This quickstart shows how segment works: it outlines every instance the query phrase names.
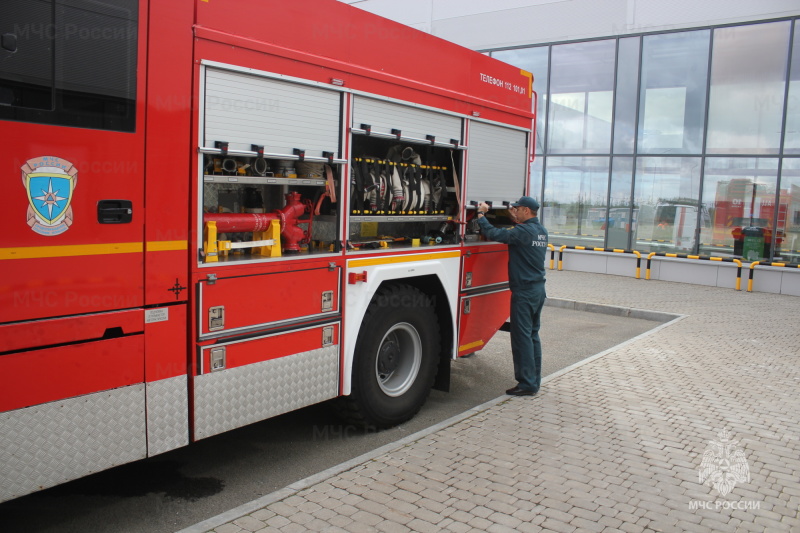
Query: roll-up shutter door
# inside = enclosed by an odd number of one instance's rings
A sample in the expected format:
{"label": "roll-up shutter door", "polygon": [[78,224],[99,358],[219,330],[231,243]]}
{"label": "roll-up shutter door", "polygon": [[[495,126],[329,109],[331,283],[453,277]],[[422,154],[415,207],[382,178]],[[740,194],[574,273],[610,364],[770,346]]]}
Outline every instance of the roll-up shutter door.
{"label": "roll-up shutter door", "polygon": [[305,149],[307,156],[322,156],[323,151],[339,154],[341,106],[340,92],[248,74],[212,68],[207,68],[205,82],[205,116],[204,147],[214,147],[214,141],[228,141],[230,150],[250,150],[252,144],[263,145],[266,153],[292,154],[294,148]]}
{"label": "roll-up shutter door", "polygon": [[371,126],[373,132],[390,134],[392,129],[399,129],[404,137],[423,139],[428,135],[433,135],[438,142],[448,143],[453,139],[461,141],[462,137],[462,118],[415,107],[361,96],[357,96],[354,100],[353,119],[353,127],[359,129],[363,123]]}
{"label": "roll-up shutter door", "polygon": [[471,121],[470,127],[468,156],[467,201],[491,201],[499,203],[505,200],[512,201],[518,199],[524,192],[528,161],[527,132],[495,125]]}

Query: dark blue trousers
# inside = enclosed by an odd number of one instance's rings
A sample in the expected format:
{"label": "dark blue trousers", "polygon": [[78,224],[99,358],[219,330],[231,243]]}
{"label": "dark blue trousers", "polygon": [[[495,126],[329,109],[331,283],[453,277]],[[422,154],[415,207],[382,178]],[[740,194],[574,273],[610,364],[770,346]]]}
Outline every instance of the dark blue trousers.
{"label": "dark blue trousers", "polygon": [[543,281],[521,290],[512,290],[510,319],[511,325],[510,336],[515,375],[519,388],[526,390],[538,391],[541,383],[541,370],[542,352],[539,334],[541,313],[546,296],[545,285]]}

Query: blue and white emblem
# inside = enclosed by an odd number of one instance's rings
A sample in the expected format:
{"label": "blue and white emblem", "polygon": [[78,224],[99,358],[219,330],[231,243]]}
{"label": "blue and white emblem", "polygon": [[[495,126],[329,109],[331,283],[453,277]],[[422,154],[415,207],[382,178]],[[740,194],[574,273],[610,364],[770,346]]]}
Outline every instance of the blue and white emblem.
{"label": "blue and white emblem", "polygon": [[51,156],[44,156],[28,160],[21,168],[22,172],[22,180],[25,187],[29,204],[27,212],[27,222],[33,231],[42,235],[49,236],[58,235],[68,230],[73,221],[73,215],[71,205],[74,190],[76,186],[78,170],[67,160]]}

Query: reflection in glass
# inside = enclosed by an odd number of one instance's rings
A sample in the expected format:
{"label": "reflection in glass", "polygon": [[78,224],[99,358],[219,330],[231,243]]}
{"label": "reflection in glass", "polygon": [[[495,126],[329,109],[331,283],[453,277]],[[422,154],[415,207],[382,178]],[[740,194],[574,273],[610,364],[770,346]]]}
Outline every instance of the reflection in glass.
{"label": "reflection in glass", "polygon": [[[708,255],[731,255],[751,260],[768,258],[773,236],[778,159],[772,158],[715,158],[706,158],[703,197],[703,202],[709,213],[711,225],[701,229],[701,253]],[[757,244],[752,237],[761,237],[761,244]]]}
{"label": "reflection in glass", "polygon": [[537,117],[535,154],[543,154],[543,145],[545,137],[547,92],[548,78],[548,46],[541,47],[499,51],[492,52],[492,57],[532,73],[534,78],[533,90],[538,96],[536,113]]}
{"label": "reflection in glass", "polygon": [[619,39],[619,45],[617,67],[617,79],[614,124],[614,153],[632,154],[634,150],[637,98],[638,77],[639,73],[639,37]]}
{"label": "reflection in glass", "polygon": [[[531,165],[530,193],[543,201],[542,217],[554,244],[700,254],[707,256],[742,256],[751,251],[761,258],[800,263],[800,158],[785,158],[778,185],[778,157],[757,159],[758,154],[779,154],[783,134],[783,155],[800,155],[800,34],[794,36],[790,69],[787,73],[790,29],[800,21],[780,21],[702,30],[686,31],[495,52],[492,56],[534,73],[534,88],[539,96],[536,159]],[[541,148],[547,129],[547,153]],[[706,148],[705,168],[700,156]],[[700,176],[705,178],[700,198]],[[788,101],[784,102],[788,82]],[[786,128],[780,131],[785,116]]]}
{"label": "reflection in glass", "polygon": [[548,121],[548,153],[608,153],[610,149],[614,75],[615,41],[607,40],[553,46],[550,80],[550,107]]}
{"label": "reflection in glass", "polygon": [[708,224],[708,214],[704,207],[699,210],[700,157],[641,157],[637,159],[634,192],[634,212],[638,209],[634,249],[641,251],[657,251],[686,253],[694,251],[696,246],[695,233],[699,216],[702,226]]}
{"label": "reflection in glass", "polygon": [[539,200],[542,198],[543,163],[544,159],[543,157],[536,157],[530,166],[530,182],[529,195]]}
{"label": "reflection in glass", "polygon": [[710,30],[695,31],[645,36],[643,41],[638,144],[638,153],[661,154],[701,154],[705,109]]}
{"label": "reflection in glass", "polygon": [[795,21],[795,30],[793,42],[793,49],[791,62],[790,81],[789,91],[787,105],[787,110],[784,145],[784,154],[800,154],[800,35],[798,35],[799,25]]}
{"label": "reflection in glass", "polygon": [[608,215],[606,224],[607,234],[607,248],[630,249],[631,245],[630,235],[636,232],[638,210],[632,210],[631,193],[633,174],[633,157],[614,157],[612,163],[612,168]]}
{"label": "reflection in glass", "polygon": [[778,154],[780,143],[791,22],[778,22],[716,29],[714,35],[707,143],[707,153]]}
{"label": "reflection in glass", "polygon": [[547,161],[547,179],[544,197],[546,209],[544,209],[544,223],[551,235],[550,242],[556,245],[575,245],[595,247],[604,247],[604,227],[606,222],[609,157],[549,157]]}
{"label": "reflection in glass", "polygon": [[776,238],[775,261],[788,261],[794,264],[800,263],[800,158],[784,158],[782,166],[778,216]]}

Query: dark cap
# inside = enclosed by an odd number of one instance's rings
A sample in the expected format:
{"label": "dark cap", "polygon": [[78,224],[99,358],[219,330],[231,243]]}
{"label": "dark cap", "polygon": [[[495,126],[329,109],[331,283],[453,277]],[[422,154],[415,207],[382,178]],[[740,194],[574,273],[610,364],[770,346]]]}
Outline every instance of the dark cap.
{"label": "dark cap", "polygon": [[539,203],[533,198],[528,196],[523,196],[516,202],[509,204],[514,207],[519,207],[521,206],[529,208],[532,211],[538,211],[539,207]]}

